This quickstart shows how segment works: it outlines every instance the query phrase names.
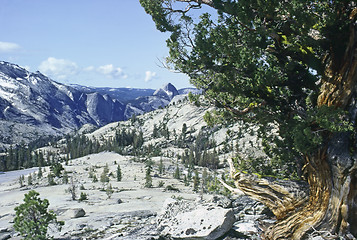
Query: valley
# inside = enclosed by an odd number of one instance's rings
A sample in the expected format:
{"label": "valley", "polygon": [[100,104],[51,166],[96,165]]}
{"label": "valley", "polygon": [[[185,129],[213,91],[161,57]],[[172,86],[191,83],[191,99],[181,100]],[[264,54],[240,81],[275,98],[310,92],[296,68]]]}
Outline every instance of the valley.
{"label": "valley", "polygon": [[[24,194],[31,190],[39,192],[41,198],[49,199],[50,207],[65,224],[60,232],[51,228],[50,234],[59,239],[148,239],[148,237],[158,238],[162,234],[158,223],[165,201],[187,201],[187,204],[198,204],[197,207],[213,204],[212,200],[214,196],[228,196],[231,202],[240,195],[233,195],[220,184],[219,179],[229,181],[226,158],[232,158],[238,150],[248,156],[265,156],[261,150],[252,148],[249,142],[257,142],[257,136],[250,131],[242,130],[240,123],[209,127],[204,120],[204,114],[215,109],[202,98],[199,106],[193,102],[191,103],[186,95],[176,95],[166,107],[133,117],[126,121],[113,122],[99,128],[89,124],[85,125],[77,131],[45,146],[34,150],[32,155],[38,158],[33,164],[40,163],[41,170],[35,167],[32,174],[23,173],[15,179],[0,181],[1,199],[0,234],[5,240],[6,235],[16,239],[16,234],[12,229],[12,220],[14,216],[14,207],[21,204]],[[255,218],[262,217],[252,214],[253,218],[241,218],[235,224],[235,229],[248,233],[257,235],[259,230]],[[116,169],[120,166],[122,179],[118,182]],[[101,179],[105,168],[107,168],[106,179]],[[63,167],[59,172],[55,170],[59,165]],[[84,216],[75,217],[78,212]],[[254,200],[248,200],[249,206]],[[150,173],[146,172],[150,166]]]}
{"label": "valley", "polygon": [[89,124],[100,127],[112,122],[120,121],[129,119],[134,115],[139,115],[166,106],[174,96],[191,92],[198,93],[198,89],[185,89],[177,90],[173,85],[169,83],[158,89],[106,88],[93,88],[76,85],[69,86],[56,82],[39,72],[32,73],[17,65],[8,62],[0,61],[0,149],[4,149],[22,143],[27,144],[39,138],[45,138],[53,136],[59,136],[73,132],[85,124]]}

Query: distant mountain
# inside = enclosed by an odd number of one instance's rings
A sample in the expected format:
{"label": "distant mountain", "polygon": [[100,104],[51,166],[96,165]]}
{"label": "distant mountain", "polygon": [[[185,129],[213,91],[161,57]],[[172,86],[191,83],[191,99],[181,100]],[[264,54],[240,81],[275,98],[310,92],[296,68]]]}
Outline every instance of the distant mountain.
{"label": "distant mountain", "polygon": [[178,90],[176,88],[173,84],[169,83],[155,90],[153,89],[122,88],[109,88],[87,87],[79,85],[70,85],[78,90],[83,91],[87,93],[93,93],[95,92],[108,95],[114,99],[116,99],[122,102],[126,105],[124,113],[124,119],[126,120],[130,118],[134,115],[140,115],[146,112],[152,111],[164,106],[168,105],[173,98],[178,95],[184,95],[190,92],[197,94],[201,93],[201,91],[194,88],[186,88]]}
{"label": "distant mountain", "polygon": [[[99,93],[86,93],[65,85],[55,82],[39,72],[31,73],[17,65],[6,62],[0,61],[0,120],[13,124],[21,124],[21,128],[11,127],[17,131],[11,134],[8,142],[2,142],[2,144],[15,144],[12,140],[11,135],[15,136],[25,134],[19,131],[23,128],[26,133],[26,125],[32,130],[37,129],[38,134],[42,136],[67,133],[88,123],[98,126],[102,126],[110,122],[124,120],[125,105],[118,100],[112,98],[108,95],[103,95]],[[0,136],[9,136],[10,129],[2,127],[7,124],[1,124],[0,129]],[[26,138],[21,140],[27,140]]]}
{"label": "distant mountain", "polygon": [[152,95],[153,96],[142,96],[128,102],[124,115],[126,119],[130,118],[133,115],[140,115],[146,112],[152,111],[161,108],[159,107],[164,107],[169,104],[173,97],[179,94],[179,93],[175,87],[170,83],[166,84],[162,87],[156,90]]}
{"label": "distant mountain", "polygon": [[[40,136],[44,136],[62,134],[68,133],[79,128],[85,124],[91,124],[97,126],[103,126],[111,122],[129,119],[133,115],[139,115],[165,106],[169,104],[173,97],[181,94],[171,83],[167,84],[157,90],[149,89],[119,88],[98,88],[75,85],[68,86],[54,81],[39,72],[32,73],[17,65],[0,60],[0,147],[7,146],[18,143],[22,141],[28,142]],[[182,91],[186,95],[187,90]],[[193,92],[198,90],[192,89]]]}
{"label": "distant mountain", "polygon": [[96,92],[104,95],[106,94],[110,96],[111,98],[116,99],[126,104],[128,101],[133,100],[139,97],[146,96],[152,96],[155,91],[154,89],[149,89],[127,88],[120,88],[98,87],[88,87],[75,84],[71,84],[70,86],[76,89],[86,93],[92,93]]}
{"label": "distant mountain", "polygon": [[170,83],[169,83],[158,89],[153,93],[153,96],[155,96],[166,99],[166,100],[171,101],[171,100],[174,96],[179,95],[179,93],[177,89]]}

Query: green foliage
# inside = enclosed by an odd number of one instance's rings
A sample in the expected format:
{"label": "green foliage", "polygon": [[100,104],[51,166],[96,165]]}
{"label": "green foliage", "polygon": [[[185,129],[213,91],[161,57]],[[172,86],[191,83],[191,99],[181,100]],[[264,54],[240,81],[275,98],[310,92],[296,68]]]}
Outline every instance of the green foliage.
{"label": "green foliage", "polygon": [[32,176],[30,173],[27,180],[29,186],[33,185],[33,181]]}
{"label": "green foliage", "polygon": [[3,156],[0,156],[0,171],[7,171],[19,169],[24,168],[30,168],[36,166],[45,166],[46,163],[43,155],[41,151],[34,151],[37,149],[47,145],[50,143],[52,144],[59,139],[59,137],[55,137],[41,137],[34,141],[26,144],[22,142],[13,146],[12,145],[7,149],[5,149]]}
{"label": "green foliage", "polygon": [[180,180],[181,176],[180,169],[177,163],[176,168],[174,174],[174,178]]}
{"label": "green foliage", "polygon": [[61,177],[62,173],[62,172],[64,169],[61,163],[57,162],[55,163],[53,163],[50,167],[51,172],[57,177]]}
{"label": "green foliage", "polygon": [[56,185],[56,183],[54,179],[55,176],[50,171],[47,176],[49,186],[50,185],[51,186]]}
{"label": "green foliage", "polygon": [[147,159],[145,165],[146,163],[146,171],[145,178],[145,182],[144,186],[147,188],[151,188],[153,186],[152,183],[152,179],[151,175],[152,169],[153,161],[149,159]]}
{"label": "green foliage", "polygon": [[24,180],[25,182],[24,177],[24,175],[21,175],[18,180],[19,180],[20,187],[23,187],[24,185]]}
{"label": "green foliage", "polygon": [[92,179],[93,183],[98,182],[98,180],[96,176],[97,175],[93,175],[93,178]]}
{"label": "green foliage", "polygon": [[159,172],[159,174],[163,174],[164,172],[165,166],[164,166],[162,157],[161,156],[158,168]]}
{"label": "green foliage", "polygon": [[[349,37],[350,14],[355,7],[354,3],[347,1],[312,0],[308,1],[295,0],[287,1],[236,1],[214,0],[210,6],[216,12],[211,15],[203,12],[198,19],[193,17],[196,9],[192,4],[197,4],[197,9],[203,3],[199,1],[189,1],[179,4],[174,0],[161,1],[139,0],[146,12],[151,15],[158,29],[171,34],[167,41],[169,56],[166,60],[168,65],[173,69],[188,75],[192,84],[203,91],[205,96],[222,111],[216,114],[206,113],[204,118],[210,127],[223,119],[230,121],[243,120],[259,126],[259,135],[263,140],[264,149],[270,158],[268,165],[272,172],[277,172],[282,169],[286,177],[295,176],[302,160],[301,156],[311,154],[327,143],[332,133],[351,131],[346,113],[335,107],[318,106],[317,97],[321,92],[322,83],[328,68],[333,72],[337,72],[342,63]],[[331,66],[325,56],[331,56],[336,64]],[[196,162],[199,155],[194,153]],[[195,101],[191,94],[191,100]]]}
{"label": "green foliage", "polygon": [[199,174],[197,170],[195,170],[194,173],[195,174],[193,180],[193,190],[196,192],[198,192],[199,188],[200,180]]}
{"label": "green foliage", "polygon": [[194,94],[191,93],[193,92],[189,92],[188,94],[188,98],[191,103],[195,103],[193,104],[198,107],[201,105],[199,101],[199,99],[200,95]]}
{"label": "green foliage", "polygon": [[40,168],[39,166],[38,175],[37,173],[38,179],[41,179],[43,175],[42,170],[41,166]]}
{"label": "green foliage", "polygon": [[82,192],[81,193],[79,199],[80,203],[82,201],[88,200],[88,195],[86,193]]}
{"label": "green foliage", "polygon": [[121,169],[119,164],[118,164],[116,173],[117,181],[121,181],[122,179],[122,174]]}
{"label": "green foliage", "polygon": [[68,184],[69,179],[68,174],[68,172],[66,171],[64,171],[62,179],[62,183],[64,184]]}
{"label": "green foliage", "polygon": [[14,221],[14,227],[15,231],[19,232],[24,239],[33,240],[45,240],[50,238],[47,235],[47,231],[49,223],[53,223],[59,226],[64,225],[64,222],[57,221],[56,214],[52,211],[48,211],[49,201],[46,199],[43,200],[39,198],[39,193],[32,190],[27,194],[25,194],[24,203],[15,208],[16,214]]}
{"label": "green foliage", "polygon": [[183,123],[182,128],[182,133],[184,136],[187,132],[187,124],[185,123]]}
{"label": "green foliage", "polygon": [[68,191],[71,195],[71,199],[73,200],[76,200],[77,196],[77,186],[75,182],[74,181],[73,175],[71,178],[71,183],[69,189],[68,187]]}
{"label": "green foliage", "polygon": [[171,185],[167,185],[165,188],[166,191],[180,192],[181,191],[177,188]]}
{"label": "green foliage", "polygon": [[114,191],[111,184],[108,184],[106,190],[105,189],[107,196],[107,198],[110,199],[112,195],[114,192]]}
{"label": "green foliage", "polygon": [[109,182],[110,181],[109,176],[109,169],[108,164],[106,164],[103,169],[103,171],[100,177],[100,181],[103,183]]}
{"label": "green foliage", "polygon": [[159,180],[158,187],[160,188],[164,186],[165,184],[165,182],[161,180],[160,182]]}

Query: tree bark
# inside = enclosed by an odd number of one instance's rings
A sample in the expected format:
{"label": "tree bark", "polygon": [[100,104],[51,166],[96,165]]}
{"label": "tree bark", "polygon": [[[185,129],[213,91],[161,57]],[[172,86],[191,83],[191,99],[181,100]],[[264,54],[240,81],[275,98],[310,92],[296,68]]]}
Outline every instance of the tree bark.
{"label": "tree bark", "polygon": [[316,233],[328,239],[336,239],[340,236],[344,236],[347,239],[356,239],[357,233],[357,156],[352,157],[349,152],[349,148],[347,143],[348,137],[345,133],[335,137],[327,150],[321,150],[313,157],[306,157],[306,165],[305,170],[308,177],[307,181],[308,186],[301,182],[287,181],[262,178],[253,175],[243,174],[232,170],[231,177],[234,179],[236,187],[246,194],[259,201],[271,209],[277,220],[273,225],[266,229],[263,234],[263,239],[290,239],[299,240],[304,238],[311,234]]}
{"label": "tree bark", "polygon": [[[357,151],[356,144],[353,139],[357,138],[350,133],[338,133],[330,136],[329,142],[312,156],[305,156],[305,173],[307,177],[308,188],[304,188],[300,183],[284,181],[276,181],[249,176],[232,170],[231,174],[236,186],[246,194],[268,206],[276,216],[277,221],[263,232],[263,238],[268,240],[283,239],[290,239],[297,240],[306,238],[311,234],[318,234],[326,239],[356,239],[357,235]],[[318,106],[325,105],[343,109],[349,111],[352,124],[356,129],[357,106],[356,93],[357,71],[357,24],[356,20],[357,11],[353,10],[351,16],[350,36],[343,59],[336,59],[331,52],[325,59],[326,68],[325,76],[322,80],[321,91],[317,102]]]}
{"label": "tree bark", "polygon": [[[269,207],[276,216],[277,221],[263,233],[264,239],[289,239],[298,240],[306,238],[310,234],[317,233],[327,239],[336,239],[342,236],[345,239],[356,239],[357,235],[357,150],[356,143],[352,140],[357,138],[349,133],[341,133],[330,136],[328,143],[311,156],[305,156],[305,174],[307,178],[307,188],[301,183],[289,181],[278,181],[271,179],[267,179],[236,172],[231,162],[231,176],[234,180],[236,187],[248,195]],[[342,57],[335,55],[332,48],[324,60],[325,69],[324,76],[321,81],[321,90],[317,100],[317,106],[325,105],[348,110],[351,115],[351,121],[356,129],[357,103],[353,98],[356,97],[357,69],[357,9],[354,9],[350,16],[349,38]],[[202,4],[214,7],[213,0],[177,0],[182,2]]]}

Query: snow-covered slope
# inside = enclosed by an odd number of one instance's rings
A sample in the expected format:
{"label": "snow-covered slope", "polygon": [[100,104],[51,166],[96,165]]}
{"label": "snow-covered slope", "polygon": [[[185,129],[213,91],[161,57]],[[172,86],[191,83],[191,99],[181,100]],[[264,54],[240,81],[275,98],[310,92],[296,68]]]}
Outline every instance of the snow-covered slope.
{"label": "snow-covered slope", "polygon": [[[134,115],[138,115],[164,107],[168,105],[174,97],[180,94],[178,90],[170,83],[163,86],[155,91],[151,89],[100,88],[87,87],[76,85],[68,86],[54,81],[39,72],[32,73],[17,65],[8,62],[0,61],[0,119],[3,123],[0,127],[0,136],[3,140],[0,144],[0,149],[5,146],[23,141],[27,142],[31,140],[35,140],[38,136],[44,136],[68,133],[79,128],[85,124],[90,124],[101,127],[111,122],[129,119]],[[17,129],[16,134],[9,134],[10,130],[6,126],[12,126],[12,129]],[[31,128],[31,134],[25,130]],[[124,103],[119,99],[124,99]]]}
{"label": "snow-covered slope", "polygon": [[[33,131],[48,135],[67,133],[87,123],[102,126],[110,122],[124,120],[124,106],[121,102],[106,95],[102,95],[97,93],[91,94],[87,94],[65,85],[56,82],[50,79],[39,72],[32,73],[14,64],[6,62],[0,61],[0,120],[9,122],[13,126],[17,124],[30,127]],[[0,136],[8,136],[7,128],[0,127]],[[20,131],[21,127],[14,127],[20,130],[16,134],[20,136],[27,133],[25,127],[24,132]],[[10,137],[7,142],[2,142],[2,144],[12,144],[17,143]]]}

